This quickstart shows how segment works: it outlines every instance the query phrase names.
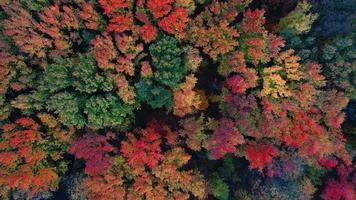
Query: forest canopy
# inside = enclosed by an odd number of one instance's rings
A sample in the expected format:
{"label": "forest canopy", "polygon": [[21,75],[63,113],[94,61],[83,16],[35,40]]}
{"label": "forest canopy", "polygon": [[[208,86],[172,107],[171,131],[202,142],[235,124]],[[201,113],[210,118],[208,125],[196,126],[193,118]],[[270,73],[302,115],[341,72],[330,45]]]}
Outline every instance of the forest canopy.
{"label": "forest canopy", "polygon": [[355,41],[356,1],[349,0],[135,0],[2,0],[0,7],[0,199],[146,200],[209,200],[295,199],[356,200],[355,146],[356,136],[356,48]]}

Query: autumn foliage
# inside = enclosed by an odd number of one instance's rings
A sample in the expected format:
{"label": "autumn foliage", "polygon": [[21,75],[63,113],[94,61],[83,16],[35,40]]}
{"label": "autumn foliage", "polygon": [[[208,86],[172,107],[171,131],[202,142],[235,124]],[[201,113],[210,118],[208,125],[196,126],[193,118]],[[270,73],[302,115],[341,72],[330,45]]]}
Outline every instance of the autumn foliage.
{"label": "autumn foliage", "polygon": [[[130,200],[247,199],[300,199],[355,200],[354,137],[356,114],[354,103],[356,82],[355,55],[355,35],[351,30],[354,21],[353,4],[350,0],[326,1],[269,0],[265,1],[239,0],[89,0],[14,0],[0,2],[0,199],[42,199],[43,194],[54,198],[62,192],[70,196],[81,193],[77,199],[110,200],[126,199]],[[327,28],[328,18],[341,30]],[[337,16],[341,16],[346,20],[341,23]],[[281,12],[270,13],[278,8]],[[76,181],[71,177],[82,177]]]}

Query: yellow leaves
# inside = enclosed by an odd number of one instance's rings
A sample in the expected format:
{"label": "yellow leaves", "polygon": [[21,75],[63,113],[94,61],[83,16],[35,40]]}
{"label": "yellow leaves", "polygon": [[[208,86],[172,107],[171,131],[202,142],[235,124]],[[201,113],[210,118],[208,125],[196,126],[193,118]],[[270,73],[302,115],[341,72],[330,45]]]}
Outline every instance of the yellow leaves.
{"label": "yellow leaves", "polygon": [[314,14],[310,12],[312,6],[307,1],[303,1],[298,3],[297,7],[285,17],[282,18],[279,23],[279,29],[282,30],[288,28],[293,28],[297,35],[309,32],[314,21],[318,18],[318,14]]}
{"label": "yellow leaves", "polygon": [[269,68],[264,69],[264,74],[266,74],[267,75],[263,77],[263,89],[261,92],[261,96],[266,96],[270,95],[275,98],[283,97],[287,97],[291,96],[291,92],[286,85],[286,81],[278,74],[273,73],[281,70],[281,67],[277,66],[274,66]]}
{"label": "yellow leaves", "polygon": [[45,113],[39,113],[37,116],[40,118],[41,122],[50,128],[53,128],[57,126],[58,125],[57,121],[55,117],[49,114]]}
{"label": "yellow leaves", "polygon": [[200,174],[197,172],[193,172],[192,179],[190,185],[190,190],[194,196],[195,196],[199,199],[205,199],[207,194],[207,184],[205,180],[204,181],[204,176]]}
{"label": "yellow leaves", "polygon": [[196,90],[197,95],[200,100],[200,103],[197,109],[199,110],[203,110],[207,109],[209,105],[209,101],[207,95],[206,95],[204,90]]}
{"label": "yellow leaves", "polygon": [[176,0],[175,2],[175,6],[181,7],[185,9],[189,14],[193,12],[194,12],[195,8],[196,8],[194,0]]}
{"label": "yellow leaves", "polygon": [[302,72],[300,71],[300,67],[299,60],[300,62],[300,57],[292,54],[294,54],[294,50],[293,49],[289,49],[277,55],[276,59],[277,65],[282,66],[284,69],[287,75],[287,79],[288,78],[292,80],[300,80],[302,77]]}
{"label": "yellow leaves", "polygon": [[202,61],[202,56],[201,58],[200,53],[198,49],[190,46],[189,46],[185,48],[186,54],[185,62],[187,66],[187,68],[191,69],[194,72],[196,72],[198,69]]}
{"label": "yellow leaves", "polygon": [[277,65],[267,68],[263,69],[263,88],[261,92],[261,96],[266,96],[270,95],[274,98],[284,97],[288,97],[293,96],[292,89],[293,91],[292,85],[293,81],[299,81],[303,78],[303,74],[301,70],[301,66],[299,62],[300,58],[294,54],[294,50],[290,49],[285,51],[278,54],[275,59],[275,64]]}
{"label": "yellow leaves", "polygon": [[317,190],[312,183],[310,179],[306,178],[302,180],[302,183],[300,187],[301,187],[300,190],[301,192],[302,190],[304,194],[307,199],[312,199],[313,195],[316,191]]}

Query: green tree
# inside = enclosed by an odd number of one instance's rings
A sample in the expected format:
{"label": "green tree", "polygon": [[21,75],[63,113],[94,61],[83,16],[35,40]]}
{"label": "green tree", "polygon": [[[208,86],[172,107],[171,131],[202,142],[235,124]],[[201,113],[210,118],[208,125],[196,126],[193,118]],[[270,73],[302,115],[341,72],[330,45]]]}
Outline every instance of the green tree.
{"label": "green tree", "polygon": [[125,124],[127,120],[131,118],[133,107],[127,104],[124,104],[116,95],[106,94],[108,95],[93,96],[89,98],[86,102],[84,111],[87,115],[88,122],[88,126],[93,128],[112,127]]}
{"label": "green tree", "polygon": [[153,108],[160,108],[165,107],[169,110],[172,106],[173,100],[172,93],[171,91],[163,87],[151,80],[142,80],[135,85],[137,89],[137,97],[138,101],[142,102],[146,102],[148,104]]}
{"label": "green tree", "polygon": [[154,76],[157,81],[164,85],[174,88],[178,87],[178,83],[182,80],[187,70],[182,63],[182,57],[181,59],[182,49],[178,45],[178,40],[172,37],[168,36],[164,36],[158,40],[149,47],[149,50],[153,60],[153,64],[156,69]]}

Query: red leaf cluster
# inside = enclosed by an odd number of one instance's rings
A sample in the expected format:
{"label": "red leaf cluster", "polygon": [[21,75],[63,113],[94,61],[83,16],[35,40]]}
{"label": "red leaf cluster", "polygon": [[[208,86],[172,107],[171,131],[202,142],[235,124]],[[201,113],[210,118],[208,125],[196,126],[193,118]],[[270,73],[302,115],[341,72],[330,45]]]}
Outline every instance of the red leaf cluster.
{"label": "red leaf cluster", "polygon": [[116,14],[112,16],[112,17],[109,21],[109,26],[108,24],[107,29],[110,33],[111,32],[121,33],[129,30],[132,30],[134,25],[133,24],[133,16],[131,12],[127,13],[121,14]]}
{"label": "red leaf cluster", "polygon": [[271,143],[267,142],[249,142],[246,148],[246,156],[250,163],[249,167],[252,169],[257,169],[261,172],[266,166],[272,162],[274,157],[277,156],[278,152],[277,150]]}
{"label": "red leaf cluster", "polygon": [[156,38],[157,34],[157,29],[153,26],[149,24],[147,24],[143,25],[140,29],[140,33],[142,38],[146,43],[150,43],[151,42]]}
{"label": "red leaf cluster", "polygon": [[337,180],[333,179],[329,180],[328,181],[324,190],[320,196],[323,200],[342,200],[340,199],[348,200],[352,200],[356,199],[356,175],[354,170],[352,166],[339,165],[337,169],[338,175],[339,175],[339,179]]}
{"label": "red leaf cluster", "polygon": [[151,168],[155,167],[158,163],[163,157],[160,146],[161,144],[161,136],[157,129],[151,125],[144,129],[141,130],[139,140],[132,133],[128,133],[127,136],[128,140],[121,142],[121,151],[122,155],[128,159],[128,164],[138,172],[144,171],[145,165]]}
{"label": "red leaf cluster", "polygon": [[188,18],[188,14],[186,10],[182,8],[178,7],[176,7],[173,12],[168,15],[168,16],[164,18],[159,21],[158,22],[159,27],[160,27],[165,31],[168,33],[173,34],[177,36],[177,38],[183,38],[185,29],[189,20]]}
{"label": "red leaf cluster", "polygon": [[244,78],[239,75],[234,75],[226,80],[226,82],[229,88],[232,92],[236,94],[240,93],[244,93],[248,87],[248,86],[245,81]]}
{"label": "red leaf cluster", "polygon": [[94,175],[104,173],[110,166],[110,162],[109,164],[110,159],[109,154],[111,152],[115,152],[115,148],[107,142],[110,137],[110,133],[106,136],[91,133],[87,133],[82,137],[77,139],[72,142],[69,151],[69,153],[73,154],[77,159],[84,159],[86,163],[85,172],[90,175]]}
{"label": "red leaf cluster", "polygon": [[211,156],[215,159],[219,159],[223,157],[224,155],[228,153],[237,154],[237,145],[245,143],[245,141],[243,137],[238,131],[235,127],[233,121],[227,119],[223,119],[218,123],[220,123],[218,127],[214,130],[212,137],[209,140],[207,145],[207,149],[211,151]]}
{"label": "red leaf cluster", "polygon": [[264,31],[265,30],[264,27],[265,21],[266,21],[264,17],[264,11],[259,9],[254,10],[252,11],[249,9],[247,9],[244,13],[244,17],[241,26],[242,30],[246,32],[249,31],[260,33]]}

